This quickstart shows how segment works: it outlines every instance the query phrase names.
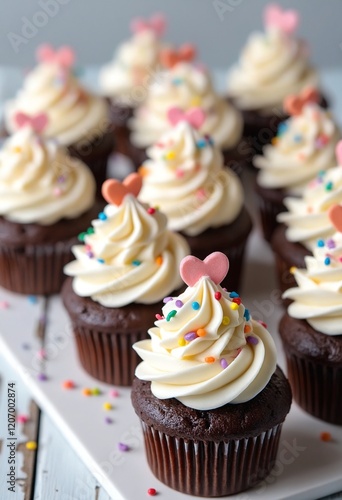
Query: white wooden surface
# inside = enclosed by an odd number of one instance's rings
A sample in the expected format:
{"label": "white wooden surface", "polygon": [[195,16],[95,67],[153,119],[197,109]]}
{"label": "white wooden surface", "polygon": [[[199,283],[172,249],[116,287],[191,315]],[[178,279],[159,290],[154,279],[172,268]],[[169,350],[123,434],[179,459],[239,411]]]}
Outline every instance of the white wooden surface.
{"label": "white wooden surface", "polygon": [[[120,498],[115,496],[109,497],[83,463],[85,457],[81,449],[82,461],[70,446],[70,440],[63,437],[60,432],[60,420],[57,426],[42,412],[39,433],[37,468],[34,495],[34,499],[91,499],[106,500],[110,498]],[[285,427],[282,440],[293,439],[293,431],[303,447],[310,446],[292,465],[286,466],[280,477],[275,477],[275,483],[279,483],[283,477],[286,481],[286,491],[290,493],[298,475],[302,474],[313,489],[310,493],[302,491],[290,498],[316,498],[342,487],[340,455],[342,446],[342,437],[339,429],[306,416],[298,409],[292,424]],[[31,350],[23,350],[17,341],[15,349],[20,349],[20,357],[30,370],[22,373],[26,383],[30,380],[29,373],[34,377],[42,368],[36,355],[42,342],[33,335],[40,317],[42,304],[32,304],[25,298],[10,295],[10,306],[17,311],[17,315],[5,310],[0,310],[0,330],[13,337],[29,339]],[[254,273],[253,282],[245,282],[245,302],[248,288],[250,299],[258,297],[257,301],[247,305],[258,314],[264,299],[270,297],[270,290],[276,289],[271,275],[269,282],[264,279],[272,264],[270,254],[266,249],[260,254],[257,250],[260,241],[256,232],[249,246],[249,263],[246,270],[247,278],[251,271]],[[106,429],[106,435],[115,445],[111,451],[117,452],[116,446],[119,439],[128,438],[127,431],[131,433],[133,450],[124,457],[125,463],[130,462],[128,469],[131,473],[124,479],[133,485],[138,483],[139,474],[135,475],[135,466],[144,470],[145,464],[134,458],[135,450],[142,448],[135,436],[136,427],[130,428],[125,421],[125,433],[118,433],[117,423],[113,413],[114,426],[103,426],[104,415],[99,405],[107,398],[101,397],[96,403],[93,398],[90,403],[98,405],[96,409],[97,418],[91,420],[86,437],[89,445],[98,439],[100,429]],[[47,388],[52,384],[59,395],[64,406],[75,399],[75,392],[67,394],[60,387],[60,382],[65,378],[71,378],[65,355],[67,348],[61,349],[67,330],[62,316],[62,333],[59,326],[49,330],[54,344],[60,344],[59,354],[47,363],[48,384],[44,383],[46,392],[50,392]],[[17,385],[17,397],[19,414],[27,412],[30,399],[30,394],[18,375],[8,365],[4,358],[0,356],[0,374],[1,378],[0,395],[0,440],[5,436],[6,424],[5,400],[7,394],[4,390],[8,380],[16,379]],[[149,476],[133,495],[125,498],[133,500],[147,497],[145,488],[157,485],[162,499],[177,498],[177,494],[172,492]],[[16,496],[6,493],[2,471],[6,470],[6,456],[3,446],[0,455],[0,498],[4,500],[24,498],[21,488],[17,488]],[[75,426],[80,426],[87,415],[86,398],[80,396],[75,406],[79,416]],[[264,493],[240,495],[239,499],[246,498],[289,498],[288,494],[284,496],[274,495],[269,491],[271,484]],[[329,88],[339,90],[340,85],[336,86],[340,74],[332,72],[325,77]],[[334,438],[334,443],[322,443],[318,438],[320,430],[330,430]],[[336,480],[333,488],[327,489],[321,486],[333,468],[336,472]],[[128,395],[123,392],[117,402],[118,407],[128,402]],[[24,320],[21,332],[16,331],[18,312]],[[33,397],[37,397],[35,377],[30,384]],[[72,350],[72,344],[69,345],[73,366],[78,374],[78,369]],[[13,87],[3,85],[0,77],[0,89],[13,92]],[[342,119],[342,110],[341,101],[337,101],[338,114]],[[279,314],[276,310],[271,321],[267,320],[269,324],[276,321]],[[0,301],[8,294],[0,289]],[[82,374],[80,378],[88,383],[87,375]],[[57,367],[59,358],[63,367],[62,371]],[[25,441],[25,436],[21,436],[19,431],[17,437]],[[254,294],[257,287],[260,294]],[[341,494],[333,497],[342,498]],[[92,386],[101,385],[94,382]],[[303,417],[304,421],[298,426]]]}

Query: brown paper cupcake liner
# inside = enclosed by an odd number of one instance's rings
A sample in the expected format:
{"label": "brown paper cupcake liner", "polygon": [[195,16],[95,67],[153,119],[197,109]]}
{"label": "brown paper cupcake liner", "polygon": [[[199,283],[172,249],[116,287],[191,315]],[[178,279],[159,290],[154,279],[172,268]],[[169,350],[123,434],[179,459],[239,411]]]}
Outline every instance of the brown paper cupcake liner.
{"label": "brown paper cupcake liner", "polygon": [[100,331],[74,324],[73,328],[76,341],[79,359],[84,369],[93,377],[103,382],[114,385],[125,386],[130,386],[134,377],[135,368],[141,360],[132,348],[133,344],[148,337],[146,328],[135,332],[125,333],[127,332]]}
{"label": "brown paper cupcake liner", "polygon": [[331,366],[315,361],[313,362],[297,355],[288,349],[285,344],[285,349],[288,371],[288,376],[292,389],[294,399],[301,408],[313,416],[330,423],[338,425],[342,425],[342,402],[341,398],[342,376],[342,366]]}
{"label": "brown paper cupcake liner", "polygon": [[32,295],[49,295],[59,292],[65,279],[63,272],[64,266],[72,260],[71,247],[77,243],[76,237],[67,241],[49,244],[28,245],[20,248],[12,248],[9,246],[0,246],[0,286],[17,293]]}
{"label": "brown paper cupcake liner", "polygon": [[235,494],[252,487],[265,478],[270,472],[275,462],[281,433],[282,424],[278,424],[269,430],[261,433],[254,437],[247,437],[243,439],[215,442],[177,438],[156,430],[142,421],[143,434],[147,458],[150,467],[153,473],[161,482],[178,491],[191,495],[209,497],[214,497]]}

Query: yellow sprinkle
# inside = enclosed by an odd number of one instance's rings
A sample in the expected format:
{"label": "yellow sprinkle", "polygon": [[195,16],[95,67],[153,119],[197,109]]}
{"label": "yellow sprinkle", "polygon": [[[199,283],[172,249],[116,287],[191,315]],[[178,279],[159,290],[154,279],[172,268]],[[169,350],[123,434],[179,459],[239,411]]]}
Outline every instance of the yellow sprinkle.
{"label": "yellow sprinkle", "polygon": [[176,154],[175,153],[173,150],[168,151],[165,155],[165,157],[167,160],[171,160],[175,159]]}
{"label": "yellow sprinkle", "polygon": [[225,325],[229,325],[230,323],[230,318],[228,316],[224,316],[222,320],[222,324]]}
{"label": "yellow sprinkle", "polygon": [[297,268],[298,267],[292,266],[290,269],[290,273],[293,274],[296,272]]}
{"label": "yellow sprinkle", "polygon": [[112,409],[113,407],[111,403],[107,402],[106,401],[103,405],[103,409],[107,411]]}
{"label": "yellow sprinkle", "polygon": [[158,256],[155,261],[158,266],[159,264],[159,266],[163,263],[163,259],[162,256]]}
{"label": "yellow sprinkle", "polygon": [[201,100],[200,96],[196,96],[192,98],[191,103],[191,107],[197,107],[201,106],[202,102],[202,98]]}
{"label": "yellow sprinkle", "polygon": [[186,342],[184,338],[180,338],[178,341],[178,345],[182,347],[186,345]]}
{"label": "yellow sprinkle", "polygon": [[26,444],[26,448],[30,450],[36,450],[37,448],[37,443],[34,441],[28,441]]}
{"label": "yellow sprinkle", "polygon": [[140,166],[138,169],[138,173],[143,177],[147,176],[149,172],[147,168],[143,166]]}
{"label": "yellow sprinkle", "polygon": [[230,308],[233,310],[237,310],[239,306],[237,303],[233,302],[230,304]]}
{"label": "yellow sprinkle", "polygon": [[15,146],[13,149],[14,152],[19,153],[22,151],[22,148],[18,146]]}

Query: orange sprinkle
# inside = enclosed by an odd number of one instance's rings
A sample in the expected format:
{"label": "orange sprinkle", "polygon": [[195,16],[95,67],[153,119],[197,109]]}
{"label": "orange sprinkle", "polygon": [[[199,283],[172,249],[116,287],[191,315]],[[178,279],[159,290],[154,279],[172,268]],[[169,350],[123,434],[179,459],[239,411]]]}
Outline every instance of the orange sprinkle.
{"label": "orange sprinkle", "polygon": [[163,260],[162,256],[158,256],[155,260],[156,264],[160,266],[163,262]]}
{"label": "orange sprinkle", "polygon": [[276,137],[272,138],[272,141],[271,141],[273,145],[276,145],[279,140],[278,137]]}
{"label": "orange sprinkle", "polygon": [[85,388],[82,390],[82,394],[85,396],[90,396],[92,393],[90,389],[89,388]]}
{"label": "orange sprinkle", "polygon": [[321,441],[328,442],[332,440],[332,437],[330,432],[321,432],[320,437]]}
{"label": "orange sprinkle", "polygon": [[245,325],[244,329],[244,333],[250,333],[251,331],[251,327],[249,325]]}
{"label": "orange sprinkle", "polygon": [[196,332],[199,337],[203,337],[207,334],[206,333],[205,329],[201,328],[196,331]]}
{"label": "orange sprinkle", "polygon": [[71,389],[75,388],[75,384],[74,382],[70,380],[65,380],[67,381],[64,381],[62,385],[64,389]]}
{"label": "orange sprinkle", "polygon": [[211,356],[207,357],[205,359],[206,364],[207,363],[213,363],[215,362],[215,358]]}
{"label": "orange sprinkle", "polygon": [[138,169],[138,173],[143,177],[147,176],[149,172],[147,168],[143,166],[140,166]]}

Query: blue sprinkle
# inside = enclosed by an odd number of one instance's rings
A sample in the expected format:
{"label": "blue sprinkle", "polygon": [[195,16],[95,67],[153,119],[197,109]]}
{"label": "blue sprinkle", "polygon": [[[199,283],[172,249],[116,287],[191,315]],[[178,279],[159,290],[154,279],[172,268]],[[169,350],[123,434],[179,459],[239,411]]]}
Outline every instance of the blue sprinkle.
{"label": "blue sprinkle", "polygon": [[297,143],[302,141],[302,136],[300,134],[296,134],[294,137],[294,141],[297,142]]}
{"label": "blue sprinkle", "polygon": [[328,257],[326,257],[324,261],[324,264],[328,266],[329,264],[330,266],[331,261],[332,260]]}
{"label": "blue sprinkle", "polygon": [[284,133],[285,133],[288,128],[288,124],[285,122],[281,122],[283,123],[280,123],[277,130],[277,134],[278,136],[283,134]]}
{"label": "blue sprinkle", "polygon": [[233,291],[234,292],[231,292],[229,296],[231,297],[229,298],[239,298],[239,294],[238,293]]}
{"label": "blue sprinkle", "polygon": [[173,84],[177,86],[183,83],[184,80],[181,78],[174,78],[172,81]]}
{"label": "blue sprinkle", "polygon": [[100,212],[98,215],[98,218],[103,221],[107,220],[107,217],[105,213],[104,212]]}
{"label": "blue sprinkle", "polygon": [[142,262],[138,260],[134,260],[133,262],[132,260],[132,265],[135,266],[139,266],[141,263]]}
{"label": "blue sprinkle", "polygon": [[102,264],[106,263],[105,262],[105,260],[101,258],[98,258],[97,261]]}
{"label": "blue sprinkle", "polygon": [[28,301],[32,304],[36,304],[38,301],[37,297],[33,295],[29,295],[28,297]]}
{"label": "blue sprinkle", "polygon": [[199,149],[201,149],[205,147],[206,147],[207,143],[205,139],[200,139],[196,144]]}
{"label": "blue sprinkle", "polygon": [[324,247],[325,245],[324,240],[321,239],[317,241],[317,246],[320,247]]}
{"label": "blue sprinkle", "polygon": [[199,310],[200,308],[200,304],[196,301],[192,303],[192,308],[195,310]]}
{"label": "blue sprinkle", "polygon": [[245,320],[248,321],[250,320],[250,313],[248,309],[245,309],[244,316]]}

